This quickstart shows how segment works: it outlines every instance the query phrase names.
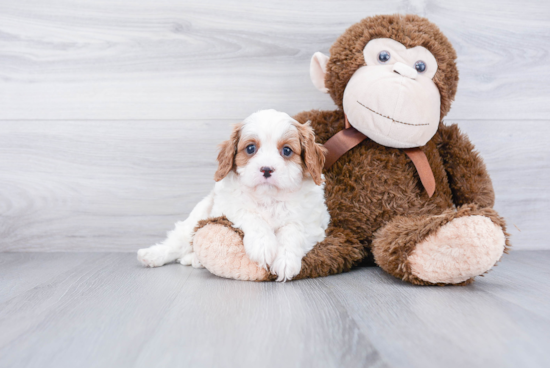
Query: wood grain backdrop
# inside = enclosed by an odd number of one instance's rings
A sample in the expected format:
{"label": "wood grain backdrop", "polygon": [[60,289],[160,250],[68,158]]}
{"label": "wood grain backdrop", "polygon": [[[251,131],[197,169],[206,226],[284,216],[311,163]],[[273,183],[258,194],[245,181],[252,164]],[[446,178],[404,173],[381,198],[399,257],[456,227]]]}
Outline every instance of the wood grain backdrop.
{"label": "wood grain backdrop", "polygon": [[491,172],[497,195],[497,210],[508,219],[515,249],[550,249],[547,227],[550,222],[550,144],[550,2],[534,0],[388,1],[265,1],[99,0],[84,2],[73,0],[31,0],[20,2],[0,0],[0,251],[67,250],[132,251],[161,239],[176,220],[184,218],[195,203],[211,189],[217,144],[228,136],[228,125],[261,108],[275,108],[292,114],[313,108],[334,109],[332,101],[313,87],[308,76],[309,59],[316,50],[327,53],[331,44],[347,27],[368,15],[393,13],[415,13],[427,17],[443,30],[457,50],[461,78],[457,97],[447,121],[458,123],[481,151]]}

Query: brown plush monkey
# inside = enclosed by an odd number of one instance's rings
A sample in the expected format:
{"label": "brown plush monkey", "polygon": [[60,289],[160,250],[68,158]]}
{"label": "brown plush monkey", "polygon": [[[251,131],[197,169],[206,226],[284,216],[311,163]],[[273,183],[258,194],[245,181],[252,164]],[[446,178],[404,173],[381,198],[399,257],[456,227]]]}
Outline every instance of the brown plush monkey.
{"label": "brown plush monkey", "polygon": [[[489,271],[510,247],[504,221],[493,209],[494,195],[491,181],[482,160],[466,136],[454,125],[445,125],[442,120],[449,111],[456,92],[458,77],[453,47],[437,27],[426,19],[413,15],[387,15],[367,18],[349,28],[332,46],[329,58],[318,52],[312,58],[310,73],[314,85],[322,91],[329,93],[339,109],[335,111],[311,111],[298,114],[295,118],[301,122],[311,121],[319,143],[325,144],[329,151],[325,173],[327,205],[332,219],[324,240],[303,258],[301,273],[294,279],[324,276],[345,272],[358,265],[372,260],[387,272],[406,281],[419,285],[448,284],[468,284],[477,276]],[[194,240],[194,248],[201,263],[214,274],[225,277],[249,280],[272,280],[274,276],[250,263],[242,246],[242,232],[233,228],[225,218],[205,220],[199,224]]]}

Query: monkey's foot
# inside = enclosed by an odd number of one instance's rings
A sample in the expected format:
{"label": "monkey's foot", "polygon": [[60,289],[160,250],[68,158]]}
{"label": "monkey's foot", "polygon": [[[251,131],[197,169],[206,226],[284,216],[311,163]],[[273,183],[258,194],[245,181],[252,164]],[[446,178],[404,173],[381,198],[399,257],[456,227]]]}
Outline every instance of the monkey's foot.
{"label": "monkey's foot", "polygon": [[479,208],[474,203],[455,209],[449,209],[438,215],[410,216],[401,216],[393,219],[375,233],[372,248],[376,263],[387,272],[403,280],[419,285],[443,285],[447,284],[464,285],[471,283],[475,277],[484,274],[492,268],[509,249],[505,221],[492,208]]}
{"label": "monkey's foot", "polygon": [[240,230],[233,228],[231,222],[223,217],[212,219],[199,222],[193,241],[193,247],[196,257],[201,264],[212,273],[221,277],[240,280],[261,281],[266,281],[272,279],[272,275],[249,259],[245,252],[243,241],[243,234]]}
{"label": "monkey's foot", "polygon": [[506,237],[501,227],[493,223],[489,218],[478,215],[455,218],[418,244],[408,259],[412,274],[422,280],[434,283],[458,284],[489,271],[501,258],[505,249]]}

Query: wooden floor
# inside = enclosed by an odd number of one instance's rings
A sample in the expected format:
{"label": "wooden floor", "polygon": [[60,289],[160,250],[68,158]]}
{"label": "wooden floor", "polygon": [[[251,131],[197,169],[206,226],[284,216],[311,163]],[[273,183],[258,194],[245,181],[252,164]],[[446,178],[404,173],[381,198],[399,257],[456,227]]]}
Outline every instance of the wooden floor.
{"label": "wooden floor", "polygon": [[339,276],[285,283],[258,283],[227,280],[213,276],[207,271],[174,264],[155,269],[141,268],[131,253],[0,253],[0,367],[319,367],[549,367],[550,360],[550,251],[517,251],[508,256],[495,270],[469,287],[415,287],[394,279],[377,268],[362,268]]}

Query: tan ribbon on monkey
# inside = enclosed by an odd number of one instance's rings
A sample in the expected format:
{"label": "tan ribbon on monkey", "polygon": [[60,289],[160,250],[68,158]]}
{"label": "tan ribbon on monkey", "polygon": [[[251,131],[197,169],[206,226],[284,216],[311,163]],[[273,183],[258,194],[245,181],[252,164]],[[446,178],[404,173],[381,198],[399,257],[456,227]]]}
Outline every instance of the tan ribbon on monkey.
{"label": "tan ribbon on monkey", "polygon": [[[323,146],[328,150],[326,157],[324,168],[328,170],[340,157],[367,138],[366,136],[350,125],[345,115],[345,128],[330,138]],[[415,166],[421,181],[429,197],[432,197],[435,191],[435,179],[427,158],[424,152],[418,147],[414,148],[408,148],[403,150],[411,160]]]}

